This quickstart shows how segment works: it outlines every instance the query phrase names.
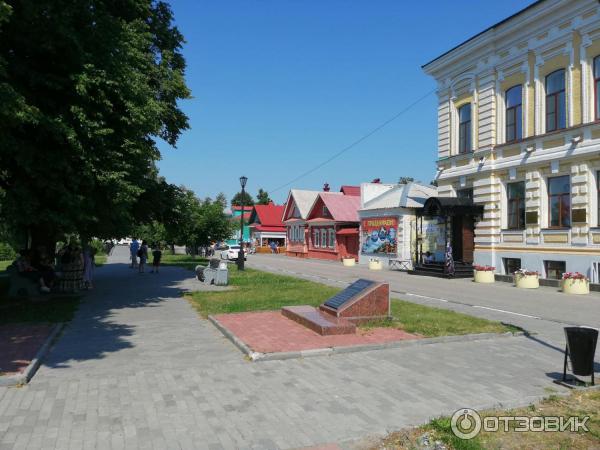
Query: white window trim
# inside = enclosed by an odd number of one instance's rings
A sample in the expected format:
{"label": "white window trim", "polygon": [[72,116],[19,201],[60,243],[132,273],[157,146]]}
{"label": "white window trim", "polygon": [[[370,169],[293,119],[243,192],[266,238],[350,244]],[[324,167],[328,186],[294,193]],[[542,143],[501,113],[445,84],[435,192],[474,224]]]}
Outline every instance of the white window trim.
{"label": "white window trim", "polygon": [[336,241],[335,230],[333,229],[329,229],[329,235],[328,244],[329,248],[334,249],[336,245]]}
{"label": "white window trim", "polygon": [[[327,229],[325,228],[323,228],[319,231],[321,231],[321,247],[323,248],[327,248],[327,240],[328,236]],[[324,238],[326,239],[323,239]]]}
{"label": "white window trim", "polygon": [[313,247],[318,248],[320,248],[320,230],[315,228],[315,229],[312,230],[313,238]]}

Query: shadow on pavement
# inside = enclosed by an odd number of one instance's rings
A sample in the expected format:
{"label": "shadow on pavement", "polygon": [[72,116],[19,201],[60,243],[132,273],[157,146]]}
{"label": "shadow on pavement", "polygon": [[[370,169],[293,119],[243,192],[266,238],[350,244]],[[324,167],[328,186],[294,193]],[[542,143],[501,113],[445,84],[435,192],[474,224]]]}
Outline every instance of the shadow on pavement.
{"label": "shadow on pavement", "polygon": [[180,268],[164,268],[160,274],[138,274],[137,269],[131,269],[127,263],[106,263],[96,271],[95,282],[95,289],[87,292],[83,295],[79,309],[46,359],[44,365],[54,368],[70,368],[71,363],[104,358],[109,354],[136,347],[133,337],[140,324],[151,326],[165,316],[162,311],[149,311],[174,298],[180,297],[181,291],[176,284],[194,275]]}

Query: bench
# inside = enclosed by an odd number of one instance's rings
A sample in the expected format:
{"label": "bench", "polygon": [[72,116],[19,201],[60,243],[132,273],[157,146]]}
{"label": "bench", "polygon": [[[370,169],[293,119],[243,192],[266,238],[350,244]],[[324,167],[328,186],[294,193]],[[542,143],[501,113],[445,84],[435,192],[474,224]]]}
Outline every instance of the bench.
{"label": "bench", "polygon": [[39,296],[39,284],[25,277],[20,275],[18,270],[15,264],[8,266],[6,270],[9,277],[9,284],[8,297],[34,297]]}
{"label": "bench", "polygon": [[390,269],[395,269],[409,271],[407,270],[411,270],[412,266],[412,262],[411,260],[401,259],[389,259],[388,264]]}

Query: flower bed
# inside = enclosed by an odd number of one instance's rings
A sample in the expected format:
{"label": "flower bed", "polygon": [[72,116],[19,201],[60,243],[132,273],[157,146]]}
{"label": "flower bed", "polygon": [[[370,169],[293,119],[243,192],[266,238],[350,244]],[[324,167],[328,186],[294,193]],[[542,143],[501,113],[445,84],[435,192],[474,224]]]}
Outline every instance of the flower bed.
{"label": "flower bed", "polygon": [[589,281],[586,276],[578,272],[568,272],[563,274],[562,283],[562,292],[570,294],[589,294]]}
{"label": "flower bed", "polygon": [[377,258],[372,258],[370,259],[369,260],[369,266],[368,266],[370,270],[382,270],[383,266],[381,261]]}
{"label": "flower bed", "polygon": [[343,257],[342,260],[343,265],[347,267],[350,267],[355,266],[355,258],[353,257]]}
{"label": "flower bed", "polygon": [[514,282],[516,287],[524,289],[532,289],[539,288],[539,273],[536,271],[529,271],[526,269],[521,269],[514,272]]}
{"label": "flower bed", "polygon": [[477,283],[495,283],[495,274],[494,276],[495,267],[491,266],[487,266],[473,265],[474,275],[474,281]]}

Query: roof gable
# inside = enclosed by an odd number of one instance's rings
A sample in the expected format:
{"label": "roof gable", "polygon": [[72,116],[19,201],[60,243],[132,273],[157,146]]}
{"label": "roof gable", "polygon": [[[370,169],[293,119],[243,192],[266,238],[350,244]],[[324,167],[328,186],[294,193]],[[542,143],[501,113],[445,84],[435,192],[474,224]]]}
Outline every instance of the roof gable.
{"label": "roof gable", "polygon": [[359,222],[358,211],[360,207],[360,197],[356,196],[344,195],[342,193],[322,192],[315,201],[308,216],[309,219],[323,218],[339,222]]}
{"label": "roof gable", "polygon": [[284,227],[282,220],[285,207],[284,205],[275,205],[271,203],[267,205],[255,205],[252,212],[251,223],[257,223],[264,226],[277,227]]}
{"label": "roof gable", "polygon": [[[315,191],[292,189],[289,193],[283,215],[283,220],[294,218],[306,219],[313,205],[315,200],[319,194],[319,192]],[[294,209],[297,208],[298,214],[294,215]]]}

